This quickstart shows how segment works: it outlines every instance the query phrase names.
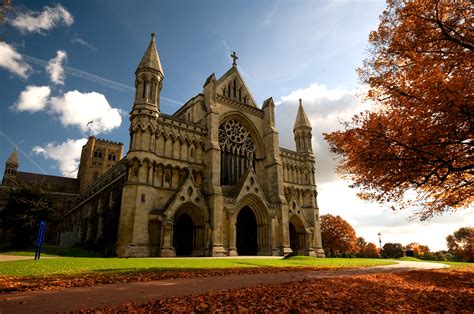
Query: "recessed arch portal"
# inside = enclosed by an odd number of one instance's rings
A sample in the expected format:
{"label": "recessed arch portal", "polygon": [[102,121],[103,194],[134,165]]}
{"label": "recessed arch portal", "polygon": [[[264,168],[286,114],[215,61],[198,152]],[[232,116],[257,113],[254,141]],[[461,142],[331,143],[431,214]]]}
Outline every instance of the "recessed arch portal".
{"label": "recessed arch portal", "polygon": [[177,256],[203,256],[205,253],[205,240],[204,242],[205,234],[204,217],[198,209],[190,204],[186,204],[175,212],[173,222],[173,231],[172,235],[174,251]]}
{"label": "recessed arch portal", "polygon": [[177,256],[191,256],[193,249],[193,241],[194,243],[193,234],[194,225],[191,217],[187,213],[183,213],[176,219],[174,227],[173,241],[173,245]]}
{"label": "recessed arch portal", "polygon": [[[236,208],[238,209],[233,217],[233,225],[231,237],[232,239],[231,246],[236,249],[238,255],[242,255],[242,245],[246,245],[242,239],[242,236],[252,242],[248,246],[249,252],[245,253],[246,249],[244,247],[244,255],[272,255],[272,234],[269,213],[264,201],[257,194],[248,194],[237,203]],[[246,232],[251,234],[248,236],[244,235]],[[257,240],[254,241],[254,236]]]}
{"label": "recessed arch portal", "polygon": [[306,244],[306,234],[303,222],[301,220],[298,216],[294,215],[290,218],[289,225],[290,247],[294,253],[299,253],[304,254],[306,249],[307,249]]}
{"label": "recessed arch portal", "polygon": [[236,230],[237,235],[236,237],[237,251],[238,255],[257,255],[258,251],[257,238],[257,221],[254,213],[249,206],[246,206],[240,210],[237,217]]}

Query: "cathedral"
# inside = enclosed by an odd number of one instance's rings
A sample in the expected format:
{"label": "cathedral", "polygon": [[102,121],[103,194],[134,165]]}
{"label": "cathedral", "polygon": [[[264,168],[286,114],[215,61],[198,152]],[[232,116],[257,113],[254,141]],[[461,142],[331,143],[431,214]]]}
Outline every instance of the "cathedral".
{"label": "cathedral", "polygon": [[[205,81],[202,92],[193,97],[171,116],[160,111],[160,96],[165,76],[152,33],[150,43],[135,72],[135,98],[130,113],[130,141],[128,153],[122,158],[123,144],[91,137],[83,148],[77,180],[72,178],[70,193],[75,198],[73,203],[68,203],[53,225],[49,241],[64,246],[80,245],[108,250],[121,257],[176,256],[206,256],[285,255],[293,252],[298,254],[323,257],[315,175],[315,159],[312,148],[312,128],[300,100],[293,131],[296,144],[296,151],[279,147],[279,135],[275,125],[275,105],[272,98],[265,100],[260,108],[254,100],[237,67],[235,52],[231,68],[218,79],[213,73]],[[20,183],[17,156],[7,160],[2,188]]]}

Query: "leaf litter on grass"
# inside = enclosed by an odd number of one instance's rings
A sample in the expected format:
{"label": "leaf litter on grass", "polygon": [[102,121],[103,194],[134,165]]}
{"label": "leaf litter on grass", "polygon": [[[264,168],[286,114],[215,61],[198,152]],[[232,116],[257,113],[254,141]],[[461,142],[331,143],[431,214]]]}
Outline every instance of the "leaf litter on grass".
{"label": "leaf litter on grass", "polygon": [[148,312],[297,312],[333,311],[356,312],[392,311],[397,312],[445,312],[468,313],[474,312],[474,290],[472,284],[474,280],[474,268],[464,268],[462,269],[421,270],[398,273],[385,273],[366,275],[355,275],[348,277],[324,278],[283,284],[267,285],[213,292],[205,294],[155,300],[144,303],[128,303],[124,305],[99,309],[86,309],[82,311],[110,312],[117,313],[133,312],[137,313]]}

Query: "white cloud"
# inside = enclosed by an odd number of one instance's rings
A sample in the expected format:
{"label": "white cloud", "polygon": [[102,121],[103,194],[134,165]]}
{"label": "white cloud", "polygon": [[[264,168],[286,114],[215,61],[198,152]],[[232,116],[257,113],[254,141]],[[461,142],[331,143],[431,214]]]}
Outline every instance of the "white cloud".
{"label": "white cloud", "polygon": [[87,140],[86,138],[82,138],[77,140],[69,139],[65,142],[57,145],[54,143],[48,143],[45,147],[37,146],[33,148],[33,152],[37,155],[43,155],[47,159],[51,159],[58,162],[60,171],[63,176],[72,177],[76,177],[78,169],[80,156],[81,156],[82,146],[86,144]]}
{"label": "white cloud", "polygon": [[91,126],[93,134],[109,131],[120,126],[122,120],[119,109],[111,107],[104,95],[94,92],[84,93],[74,90],[66,93],[60,97],[52,97],[50,101],[50,106],[53,111],[59,114],[59,119],[64,126],[75,126],[79,128],[84,132],[88,130],[87,123],[90,121],[95,121]]}
{"label": "white cloud", "polygon": [[92,44],[88,42],[82,38],[77,34],[74,34],[73,38],[69,41],[74,44],[79,44],[87,47],[93,50],[96,50],[95,46]]}
{"label": "white cloud", "polygon": [[0,41],[0,66],[19,76],[23,78],[27,78],[32,68],[25,62],[24,62],[22,57],[13,47],[6,43]]}
{"label": "white cloud", "polygon": [[49,30],[60,24],[65,24],[63,25],[69,26],[73,24],[74,19],[70,12],[69,12],[63,7],[59,3],[55,7],[51,7],[45,6],[42,12],[37,12],[29,11],[25,13],[19,13],[14,19],[9,21],[11,25],[17,28],[22,32],[41,33],[46,30]]}
{"label": "white cloud", "polygon": [[341,128],[340,120],[349,120],[356,113],[368,108],[370,104],[363,104],[356,95],[357,91],[353,90],[335,89],[331,89],[324,85],[315,83],[307,87],[290,92],[287,96],[281,96],[279,101],[276,101],[277,106],[276,110],[277,126],[280,131],[280,146],[294,149],[295,145],[292,131],[298,107],[298,100],[302,99],[304,108],[311,123],[313,128],[313,150],[316,156],[317,181],[320,183],[338,180],[335,171],[336,164],[330,152],[328,144],[323,138],[322,133],[331,132]]}
{"label": "white cloud", "polygon": [[48,63],[46,67],[46,71],[49,73],[51,81],[56,84],[60,85],[64,85],[64,71],[63,64],[66,59],[67,59],[67,55],[65,51],[61,50],[58,50],[55,58],[51,59]]}
{"label": "white cloud", "polygon": [[42,110],[46,108],[49,95],[50,95],[51,91],[50,87],[46,86],[35,86],[31,85],[27,86],[25,90],[21,92],[19,99],[13,106],[12,109],[20,111],[27,111],[34,112]]}
{"label": "white cloud", "polygon": [[[68,92],[58,97],[50,97],[51,89],[47,86],[28,86],[20,95],[19,99],[12,107],[13,110],[34,112],[46,110],[48,114],[58,117],[61,122],[64,126],[73,126],[78,127],[82,132],[90,131],[94,134],[97,134],[110,131],[120,126],[122,121],[120,109],[111,107],[104,95],[96,92],[82,93],[76,90]],[[87,125],[91,120],[94,124]]]}

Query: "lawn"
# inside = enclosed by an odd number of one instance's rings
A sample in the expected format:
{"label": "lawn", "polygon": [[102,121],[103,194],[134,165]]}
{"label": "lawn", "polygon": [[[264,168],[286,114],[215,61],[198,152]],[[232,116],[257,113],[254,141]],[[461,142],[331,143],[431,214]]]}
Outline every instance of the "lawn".
{"label": "lawn", "polygon": [[424,262],[437,263],[449,265],[452,268],[457,268],[474,267],[474,265],[473,263],[461,262],[441,261],[437,261],[423,260],[413,257],[404,257],[395,260],[406,261]]}
{"label": "lawn", "polygon": [[62,257],[46,259],[42,259],[38,261],[32,260],[27,260],[0,262],[0,275],[19,276],[43,276],[64,274],[105,273],[142,272],[179,271],[188,270],[242,268],[269,267],[303,267],[326,268],[344,268],[363,267],[394,264],[394,261],[375,259],[366,259],[356,258],[352,259],[342,258],[328,258],[324,259],[318,258],[297,256],[288,259],[268,258],[215,258],[128,258],[95,258],[73,257]]}

